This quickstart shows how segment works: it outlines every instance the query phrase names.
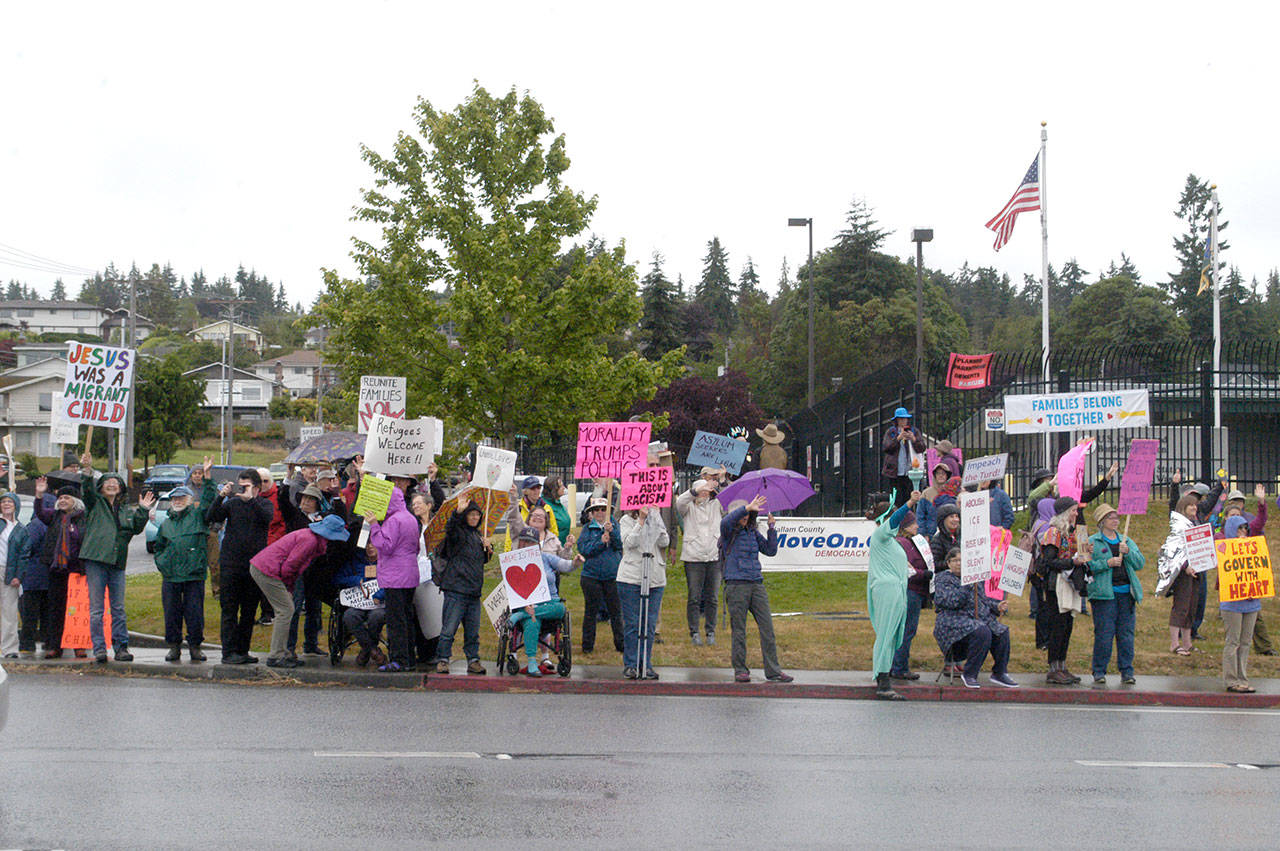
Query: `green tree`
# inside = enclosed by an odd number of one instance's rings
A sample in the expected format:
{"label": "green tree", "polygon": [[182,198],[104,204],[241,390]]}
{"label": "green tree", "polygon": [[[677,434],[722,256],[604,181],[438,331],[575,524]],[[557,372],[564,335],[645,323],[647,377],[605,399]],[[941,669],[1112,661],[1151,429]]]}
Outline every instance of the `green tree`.
{"label": "green tree", "polygon": [[154,456],[160,463],[170,460],[180,441],[190,446],[193,440],[208,428],[208,415],[201,409],[205,396],[205,382],[200,376],[183,376],[184,366],[180,358],[170,356],[162,359],[144,358],[137,363],[136,381],[135,422],[136,451],[141,456],[144,466],[149,466],[149,459]]}
{"label": "green tree", "polygon": [[1111,344],[1144,343],[1162,346],[1184,342],[1188,335],[1188,323],[1176,314],[1167,297],[1159,288],[1140,285],[1125,274],[1099,281],[1089,286],[1072,304],[1062,325],[1054,329],[1054,338],[1077,347],[1096,347]]}
{"label": "green tree", "polygon": [[739,319],[743,306],[758,301],[763,295],[760,286],[760,278],[754,266],[752,259],[749,257],[740,275],[737,288]]}
{"label": "green tree", "polygon": [[[1171,296],[1174,309],[1187,321],[1193,338],[1202,339],[1212,337],[1212,297],[1210,293],[1198,295],[1205,248],[1209,235],[1209,221],[1212,197],[1212,190],[1207,182],[1189,173],[1184,186],[1176,212],[1177,217],[1185,223],[1186,231],[1173,241],[1180,267],[1163,286]],[[1218,212],[1219,251],[1225,251],[1229,246],[1221,237],[1228,224]]]}
{"label": "green tree", "polygon": [[733,285],[728,269],[728,256],[717,236],[707,243],[708,252],[704,259],[704,266],[702,276],[696,288],[694,300],[703,306],[712,319],[715,330],[722,334],[728,334],[736,324]]}
{"label": "green tree", "polygon": [[643,312],[640,324],[640,339],[644,346],[645,356],[651,360],[658,360],[666,353],[681,346],[680,319],[680,304],[673,285],[665,276],[662,269],[662,254],[654,252],[650,270],[641,281],[641,294],[643,305]]}
{"label": "green tree", "polygon": [[[580,420],[605,419],[651,395],[678,373],[681,355],[677,350],[652,363],[633,350],[612,358],[604,338],[635,326],[642,315],[634,268],[626,264],[623,246],[575,257],[561,285],[539,300],[536,296],[559,259],[560,244],[586,231],[597,201],[575,192],[562,182],[569,163],[563,135],[553,136],[554,124],[534,98],[511,91],[497,99],[477,84],[468,98],[452,112],[441,112],[423,98],[416,104],[414,131],[400,134],[386,156],[366,147],[362,155],[376,176],[354,218],[381,228],[376,242],[355,238],[353,256],[369,284],[325,272],[326,289],[314,310],[331,328],[326,355],[341,365],[349,384],[363,374],[407,375],[411,413],[444,415],[467,431],[509,439],[516,433],[572,432]],[[443,288],[449,297],[437,299],[431,287]]]}
{"label": "green tree", "polygon": [[54,301],[67,301],[67,293],[65,284],[60,277],[55,280],[51,293],[50,299]]}

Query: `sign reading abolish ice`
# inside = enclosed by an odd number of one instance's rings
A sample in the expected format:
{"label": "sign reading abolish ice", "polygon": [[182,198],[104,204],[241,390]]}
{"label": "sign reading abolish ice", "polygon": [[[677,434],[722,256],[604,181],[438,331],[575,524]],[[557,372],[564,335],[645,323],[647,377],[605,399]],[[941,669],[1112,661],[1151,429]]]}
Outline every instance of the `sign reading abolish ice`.
{"label": "sign reading abolish ice", "polygon": [[687,464],[717,468],[723,466],[730,473],[739,475],[748,450],[748,445],[746,441],[702,431],[697,431],[687,458]]}
{"label": "sign reading abolish ice", "polygon": [[406,415],[407,381],[406,377],[361,376],[357,412],[358,433],[365,434],[369,432],[374,416],[382,415],[397,419],[403,419]]}
{"label": "sign reading abolish ice", "polygon": [[590,422],[579,424],[575,468],[575,478],[619,477],[624,470],[645,468],[647,463],[652,424],[648,422]]}
{"label": "sign reading abolish ice", "polygon": [[1149,425],[1148,389],[1139,389],[1102,392],[1020,395],[1004,397],[1007,434],[1017,434],[1083,430],[1114,429]]}
{"label": "sign reading abolish ice", "polygon": [[[869,540],[876,527],[875,521],[852,518],[814,518],[780,517],[775,520],[779,546],[775,556],[760,556],[762,570],[768,572],[797,571],[867,571],[869,567]],[[761,516],[758,520],[758,532],[768,538],[767,519]]]}
{"label": "sign reading abolish ice", "polygon": [[958,499],[961,516],[961,585],[968,585],[984,582],[991,577],[992,569],[991,534],[988,491],[961,492]]}
{"label": "sign reading abolish ice", "polygon": [[621,510],[636,510],[647,507],[663,507],[671,505],[672,493],[673,469],[669,467],[647,467],[639,470],[627,470],[623,472],[620,485],[621,499]]}
{"label": "sign reading abolish ice", "polygon": [[366,442],[364,467],[366,472],[397,476],[415,476],[425,472],[439,450],[434,443],[436,430],[433,418],[421,418],[410,421],[376,414],[371,422]]}
{"label": "sign reading abolish ice", "polygon": [[126,413],[131,402],[135,354],[133,350],[69,341],[64,394],[66,406],[64,418],[69,421],[118,429],[124,428]]}

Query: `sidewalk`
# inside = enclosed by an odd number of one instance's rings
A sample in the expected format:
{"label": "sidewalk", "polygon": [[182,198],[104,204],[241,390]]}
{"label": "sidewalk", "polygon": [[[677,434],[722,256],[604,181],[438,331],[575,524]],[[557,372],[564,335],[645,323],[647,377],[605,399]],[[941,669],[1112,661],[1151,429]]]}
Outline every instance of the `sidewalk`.
{"label": "sidewalk", "polygon": [[[67,673],[173,677],[238,683],[412,689],[442,692],[499,692],[575,694],[642,694],[668,696],[753,697],[823,699],[874,699],[873,676],[867,671],[789,671],[796,679],[791,685],[764,682],[761,671],[754,671],[751,684],[734,683],[731,669],[657,668],[659,681],[626,681],[616,666],[574,665],[570,678],[499,675],[491,659],[486,661],[487,676],[467,676],[464,662],[455,661],[451,675],[415,673],[383,674],[371,668],[357,668],[351,653],[335,668],[326,657],[302,657],[306,665],[295,669],[271,669],[264,664],[220,665],[218,650],[206,645],[207,663],[190,663],[184,648],[182,662],[165,662],[166,648],[130,644],[135,662],[97,665],[92,658],[77,659],[67,650],[61,660],[4,659],[4,668],[13,673],[58,671]],[[936,701],[1220,708],[1280,708],[1280,680],[1253,679],[1256,695],[1227,694],[1219,678],[1138,676],[1136,686],[1121,686],[1118,675],[1109,675],[1107,687],[1093,686],[1089,679],[1073,687],[1045,685],[1043,673],[1012,674],[1022,687],[1013,689],[997,687],[981,677],[981,689],[966,689],[960,682],[934,681],[937,672],[921,672],[921,680],[893,685],[909,701]]]}

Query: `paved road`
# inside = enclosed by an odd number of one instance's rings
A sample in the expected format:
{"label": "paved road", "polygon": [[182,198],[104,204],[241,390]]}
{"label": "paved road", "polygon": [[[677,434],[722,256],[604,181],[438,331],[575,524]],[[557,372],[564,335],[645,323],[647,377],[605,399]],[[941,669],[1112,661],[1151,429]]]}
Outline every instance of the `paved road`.
{"label": "paved road", "polygon": [[[1280,765],[1280,712],[931,705],[745,699],[496,695],[250,687],[22,674],[15,678],[9,727],[0,736],[0,847],[406,847],[446,841],[515,846],[804,845],[1046,846],[1275,847],[1280,770],[1237,768],[1233,763]],[[1176,761],[1187,767],[1089,766],[1088,761]]]}

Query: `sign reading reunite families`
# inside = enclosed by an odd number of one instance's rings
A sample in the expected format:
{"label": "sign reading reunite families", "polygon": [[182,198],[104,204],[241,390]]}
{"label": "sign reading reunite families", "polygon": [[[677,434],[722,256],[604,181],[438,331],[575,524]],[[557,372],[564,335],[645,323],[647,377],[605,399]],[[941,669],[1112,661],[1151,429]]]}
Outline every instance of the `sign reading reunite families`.
{"label": "sign reading reunite families", "polygon": [[510,611],[550,600],[551,595],[546,576],[543,570],[542,553],[540,547],[533,546],[502,553],[499,558],[500,568]]}
{"label": "sign reading reunite families", "polygon": [[361,376],[357,412],[358,433],[364,434],[368,433],[374,417],[380,415],[402,420],[406,416],[407,382],[406,377]]}
{"label": "sign reading reunite families", "polygon": [[702,431],[697,431],[686,462],[691,465],[717,468],[723,466],[728,472],[736,475],[740,473],[748,450],[748,445],[746,441]]}
{"label": "sign reading reunite families", "polygon": [[364,467],[367,472],[412,477],[424,473],[438,452],[435,442],[436,428],[434,418],[421,418],[414,420],[397,419],[382,415],[374,415],[366,441]]}
{"label": "sign reading reunite families", "polygon": [[1149,425],[1148,389],[1139,389],[1102,392],[1016,395],[1004,397],[1007,434],[1016,434],[1125,428]]}
{"label": "sign reading reunite families", "polygon": [[621,478],[621,510],[636,510],[646,507],[663,507],[671,505],[672,495],[673,469],[669,467],[649,467],[638,470],[625,470]]}
{"label": "sign reading reunite families", "polygon": [[961,585],[968,585],[984,582],[990,578],[992,570],[992,558],[990,528],[989,495],[987,491],[961,492],[958,499],[961,517]]}
{"label": "sign reading reunite families", "polygon": [[77,423],[123,429],[133,390],[134,351],[97,344],[69,341],[64,391],[65,407],[64,419]]}
{"label": "sign reading reunite families", "polygon": [[622,472],[629,469],[641,469],[647,466],[648,446],[650,442],[652,424],[648,422],[593,422],[579,424],[574,478],[620,477]]}
{"label": "sign reading reunite families", "polygon": [[1275,593],[1273,575],[1266,537],[1254,537],[1225,539],[1218,542],[1218,574],[1220,600],[1227,602],[1274,597]]}

